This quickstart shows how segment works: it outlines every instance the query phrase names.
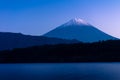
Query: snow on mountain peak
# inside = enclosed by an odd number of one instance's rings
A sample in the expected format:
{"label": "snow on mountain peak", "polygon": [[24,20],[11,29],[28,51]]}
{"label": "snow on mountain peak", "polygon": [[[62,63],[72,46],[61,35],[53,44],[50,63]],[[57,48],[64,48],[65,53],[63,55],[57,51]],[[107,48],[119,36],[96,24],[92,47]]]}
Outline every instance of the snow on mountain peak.
{"label": "snow on mountain peak", "polygon": [[77,25],[91,25],[89,23],[83,20],[78,18],[73,18],[75,19],[72,19],[66,23],[65,22],[64,26]]}

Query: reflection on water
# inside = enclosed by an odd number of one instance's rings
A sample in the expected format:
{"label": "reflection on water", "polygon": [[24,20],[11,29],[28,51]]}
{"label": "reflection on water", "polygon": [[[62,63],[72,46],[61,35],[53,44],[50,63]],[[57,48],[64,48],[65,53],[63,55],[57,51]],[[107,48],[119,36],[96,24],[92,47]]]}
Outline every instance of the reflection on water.
{"label": "reflection on water", "polygon": [[47,63],[49,64],[0,64],[0,80],[120,80],[120,63],[65,63],[55,64],[51,64]]}

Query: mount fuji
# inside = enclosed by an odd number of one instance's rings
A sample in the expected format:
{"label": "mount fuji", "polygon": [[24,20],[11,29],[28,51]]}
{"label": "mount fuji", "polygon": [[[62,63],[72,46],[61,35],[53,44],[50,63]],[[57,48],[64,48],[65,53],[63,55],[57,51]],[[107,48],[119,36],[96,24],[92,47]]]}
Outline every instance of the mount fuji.
{"label": "mount fuji", "polygon": [[113,39],[111,40],[118,39],[114,37],[107,34],[93,26],[87,22],[81,19],[74,18],[76,19],[73,19],[64,24],[45,34],[42,36],[50,37],[59,38],[66,39],[70,39],[70,40],[74,39],[84,42],[95,42],[103,40],[109,40]]}

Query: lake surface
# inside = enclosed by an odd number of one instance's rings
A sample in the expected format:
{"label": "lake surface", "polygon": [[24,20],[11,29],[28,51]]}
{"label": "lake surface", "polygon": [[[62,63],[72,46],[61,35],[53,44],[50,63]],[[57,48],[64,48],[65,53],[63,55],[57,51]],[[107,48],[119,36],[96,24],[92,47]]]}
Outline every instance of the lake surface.
{"label": "lake surface", "polygon": [[43,63],[39,64],[0,64],[0,80],[120,80],[120,63],[61,63],[59,64],[55,63],[51,64],[53,63],[50,63],[46,64],[48,63],[42,64]]}

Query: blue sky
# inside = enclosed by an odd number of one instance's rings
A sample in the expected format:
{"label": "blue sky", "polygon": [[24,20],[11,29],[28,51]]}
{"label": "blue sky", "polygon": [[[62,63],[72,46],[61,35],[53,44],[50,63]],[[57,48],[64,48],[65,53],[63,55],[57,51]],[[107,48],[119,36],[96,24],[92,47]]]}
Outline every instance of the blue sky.
{"label": "blue sky", "polygon": [[120,0],[0,0],[0,31],[5,32],[19,32],[24,34],[37,35],[41,35],[47,32],[68,21],[73,18],[81,18],[85,20],[98,28],[103,31],[107,33],[120,38]]}

